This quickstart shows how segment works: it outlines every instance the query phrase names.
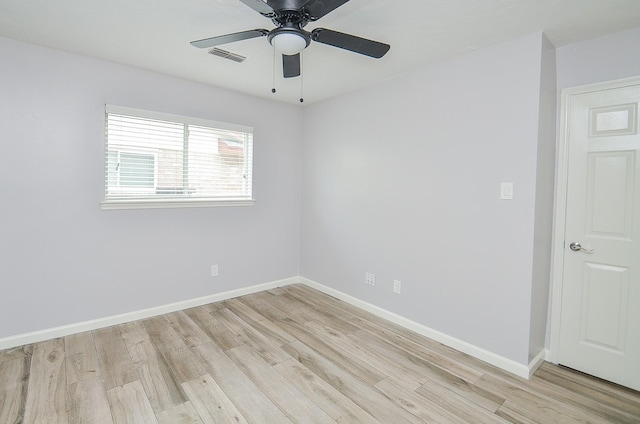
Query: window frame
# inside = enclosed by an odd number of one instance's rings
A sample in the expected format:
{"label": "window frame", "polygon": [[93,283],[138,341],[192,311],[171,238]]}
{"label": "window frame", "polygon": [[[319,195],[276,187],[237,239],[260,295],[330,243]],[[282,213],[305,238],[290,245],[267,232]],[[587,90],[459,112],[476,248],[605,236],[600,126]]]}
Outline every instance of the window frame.
{"label": "window frame", "polygon": [[[231,206],[251,206],[255,204],[253,193],[253,127],[226,123],[204,119],[112,105],[105,105],[105,132],[103,155],[104,174],[103,183],[103,199],[101,203],[101,210],[136,209],[181,208]],[[152,154],[151,149],[132,147],[117,148],[113,146],[109,147],[107,130],[109,113],[139,118],[165,121],[187,125],[212,128],[227,131],[243,132],[251,135],[245,153],[245,159],[247,163],[247,172],[249,176],[248,187],[248,196],[239,198],[231,197],[184,197],[180,196],[170,197],[133,197],[109,199],[107,195],[108,191],[108,155],[110,150],[119,153],[124,152]],[[158,187],[158,163],[156,159],[154,174],[154,189]]]}

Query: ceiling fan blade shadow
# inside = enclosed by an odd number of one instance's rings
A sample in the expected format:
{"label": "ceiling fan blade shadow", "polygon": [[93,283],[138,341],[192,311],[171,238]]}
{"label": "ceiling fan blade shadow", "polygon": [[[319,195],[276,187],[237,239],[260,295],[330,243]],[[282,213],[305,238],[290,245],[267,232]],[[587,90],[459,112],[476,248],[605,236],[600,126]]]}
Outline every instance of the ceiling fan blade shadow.
{"label": "ceiling fan blade shadow", "polygon": [[282,54],[283,64],[283,78],[290,78],[300,76],[301,72],[300,59],[300,54],[298,53],[294,55],[288,55]]}
{"label": "ceiling fan blade shadow", "polygon": [[314,21],[320,18],[334,10],[350,0],[311,0],[306,4],[304,6],[304,10],[309,16],[311,21]]}
{"label": "ceiling fan blade shadow", "polygon": [[271,17],[275,16],[274,9],[262,0],[239,0],[244,4],[266,17]]}
{"label": "ceiling fan blade shadow", "polygon": [[381,58],[389,51],[390,45],[383,43],[335,31],[322,28],[317,28],[312,31],[311,36],[314,41],[347,50],[357,53],[375,58]]}
{"label": "ceiling fan blade shadow", "polygon": [[206,48],[233,42],[254,38],[265,36],[270,32],[264,29],[255,29],[246,31],[218,36],[195,41],[192,41],[190,44],[195,47]]}

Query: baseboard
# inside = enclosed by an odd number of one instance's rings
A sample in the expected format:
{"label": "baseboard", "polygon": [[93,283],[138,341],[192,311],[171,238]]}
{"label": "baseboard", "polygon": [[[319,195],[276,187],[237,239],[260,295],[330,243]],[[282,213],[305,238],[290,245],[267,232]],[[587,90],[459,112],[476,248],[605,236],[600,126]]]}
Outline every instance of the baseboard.
{"label": "baseboard", "polygon": [[335,297],[361,309],[365,310],[387,320],[462,352],[523,378],[528,379],[542,362],[544,359],[544,351],[539,354],[530,364],[526,365],[501,356],[423,325],[344,293],[306,278],[300,277],[299,282],[324,293]]}
{"label": "baseboard", "polygon": [[513,374],[528,379],[544,360],[548,354],[546,350],[541,351],[528,365],[524,365],[445,334],[374,305],[309,279],[301,277],[293,277],[179,302],[98,319],[8,337],[0,339],[0,350],[74,334],[147,318],[224,300],[292,284],[300,283],[332,296],[424,336],[491,364]]}
{"label": "baseboard", "polygon": [[6,349],[74,334],[147,318],[220,301],[300,282],[298,277],[284,279],[256,285],[188,300],[117,315],[38,331],[8,337],[0,339],[0,350]]}

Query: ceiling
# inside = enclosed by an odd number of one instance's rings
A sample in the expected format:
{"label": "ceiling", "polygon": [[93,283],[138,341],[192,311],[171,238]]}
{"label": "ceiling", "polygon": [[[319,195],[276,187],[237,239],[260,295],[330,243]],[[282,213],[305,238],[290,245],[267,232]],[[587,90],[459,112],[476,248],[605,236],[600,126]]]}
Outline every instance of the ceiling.
{"label": "ceiling", "polygon": [[392,49],[381,59],[374,59],[314,42],[303,52],[302,78],[283,79],[278,59],[275,80],[276,94],[270,93],[274,83],[273,49],[264,37],[219,46],[226,50],[247,57],[242,64],[207,54],[207,49],[192,48],[189,41],[257,28],[273,29],[272,22],[237,0],[0,0],[0,36],[104,59],[283,102],[298,103],[301,93],[307,104],[385,80],[419,67],[486,46],[528,35],[543,30],[552,43],[557,47],[640,26],[640,0],[352,0],[305,28],[309,31],[319,26],[390,44]]}

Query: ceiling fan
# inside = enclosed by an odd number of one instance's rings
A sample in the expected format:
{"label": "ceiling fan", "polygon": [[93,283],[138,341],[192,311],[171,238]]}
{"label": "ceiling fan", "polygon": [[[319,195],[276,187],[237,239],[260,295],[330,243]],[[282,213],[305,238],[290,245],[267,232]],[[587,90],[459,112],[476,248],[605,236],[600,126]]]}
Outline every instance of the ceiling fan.
{"label": "ceiling fan", "polygon": [[309,32],[303,29],[309,22],[314,22],[350,0],[265,0],[239,0],[244,4],[271,20],[277,26],[274,30],[256,29],[208,38],[190,42],[194,47],[207,48],[238,41],[266,36],[271,45],[282,54],[284,79],[300,76],[300,53],[313,41],[347,50],[374,58],[381,58],[390,49],[390,45],[367,39],[323,28],[317,28]]}

